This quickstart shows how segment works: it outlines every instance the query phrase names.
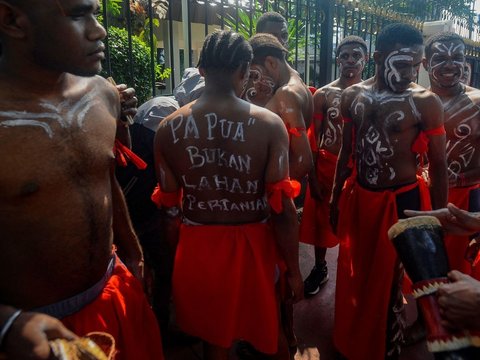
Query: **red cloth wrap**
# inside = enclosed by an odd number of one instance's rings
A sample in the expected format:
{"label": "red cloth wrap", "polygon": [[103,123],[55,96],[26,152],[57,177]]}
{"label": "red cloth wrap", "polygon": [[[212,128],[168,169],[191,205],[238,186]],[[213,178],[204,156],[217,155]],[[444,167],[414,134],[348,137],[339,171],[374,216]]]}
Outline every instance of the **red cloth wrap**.
{"label": "red cloth wrap", "polygon": [[294,180],[285,179],[275,183],[267,183],[266,186],[267,194],[269,203],[274,212],[278,214],[283,211],[282,194],[287,197],[292,199],[297,197],[300,193],[301,185],[298,181]]}
{"label": "red cloth wrap", "polygon": [[348,117],[343,117],[343,122],[346,123],[352,123],[352,119]]}
{"label": "red cloth wrap", "polygon": [[[467,236],[456,236],[448,234],[445,234],[444,241],[449,261],[450,268],[453,270],[458,270],[466,274],[470,275],[480,281],[480,266],[472,266],[469,262],[465,260],[465,254],[471,239]],[[476,184],[468,187],[457,187],[449,188],[448,202],[451,203],[464,210],[469,210],[469,201],[470,191],[480,187],[480,184]]]}
{"label": "red cloth wrap", "polygon": [[310,196],[310,186],[307,187],[304,204],[304,208],[300,228],[300,241],[304,243],[311,244],[320,247],[332,248],[338,244],[338,238],[332,231],[329,219],[329,204],[333,183],[337,159],[337,155],[332,154],[324,149],[320,149],[318,153],[316,165],[316,174],[319,183],[327,190],[322,201],[317,201]]}
{"label": "red cloth wrap", "polygon": [[162,192],[162,191],[158,183],[151,196],[151,200],[156,204],[158,208],[165,207],[172,207],[181,205],[182,197],[183,193],[181,189],[177,191],[173,192]]}
{"label": "red cloth wrap", "polygon": [[440,126],[436,128],[424,131],[420,131],[420,132],[412,145],[411,150],[412,152],[422,154],[427,152],[428,150],[429,139],[428,136],[442,135],[446,133],[445,129],[443,125]]}
{"label": "red cloth wrap", "polygon": [[396,252],[387,235],[388,229],[397,222],[396,195],[410,190],[419,185],[422,211],[431,208],[428,189],[423,179],[419,178],[418,182],[401,188],[395,191],[371,191],[361,187],[355,180],[355,176],[351,176],[347,181],[342,192],[339,205],[338,235],[340,243],[337,275],[334,335],[334,343],[341,354],[350,360],[384,360],[387,329],[387,316],[397,257]]}
{"label": "red cloth wrap", "polygon": [[278,335],[277,303],[275,293],[275,281],[276,248],[272,229],[267,222],[241,225],[213,225],[191,226],[182,224],[180,228],[180,236],[176,253],[173,277],[173,295],[178,325],[185,332],[198,337],[212,344],[225,348],[230,347],[235,339],[245,339],[261,352],[272,354],[277,351]]}
{"label": "red cloth wrap", "polygon": [[98,298],[76,313],[61,320],[64,325],[78,335],[83,336],[90,332],[100,331],[109,333],[114,337],[117,352],[114,360],[151,360],[164,359],[160,333],[155,316],[150,307],[145,297],[142,285],[117,258],[111,278],[107,282],[103,291]]}
{"label": "red cloth wrap", "polygon": [[316,88],[312,86],[308,86],[308,88],[311,94],[314,95],[317,89]]}
{"label": "red cloth wrap", "polygon": [[124,145],[116,138],[114,146],[114,152],[116,160],[118,165],[125,167],[127,163],[129,159],[138,169],[143,170],[147,168],[147,163],[144,161],[130,149]]}

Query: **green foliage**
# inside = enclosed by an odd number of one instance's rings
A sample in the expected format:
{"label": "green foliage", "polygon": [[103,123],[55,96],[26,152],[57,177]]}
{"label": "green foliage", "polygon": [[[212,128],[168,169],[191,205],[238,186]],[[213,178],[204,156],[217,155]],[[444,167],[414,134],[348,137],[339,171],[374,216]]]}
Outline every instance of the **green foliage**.
{"label": "green foliage", "polygon": [[[263,11],[262,6],[259,2],[255,1],[251,18],[247,11],[241,8],[238,9],[238,23],[236,17],[229,14],[226,14],[224,21],[226,25],[232,30],[237,32],[242,35],[245,39],[249,39],[252,35],[256,33],[256,24]],[[300,52],[304,53],[305,41],[306,43],[305,34],[305,24],[300,19],[296,22],[294,18],[289,18],[287,26],[288,28],[288,46],[289,54],[288,61],[293,63],[295,56],[295,46],[298,41],[299,57],[303,57]],[[252,33],[250,33],[250,29],[252,29]]]}
{"label": "green foliage", "polygon": [[469,18],[472,0],[394,0],[362,0],[363,3],[379,7],[383,9],[405,15],[413,15],[418,19],[423,20],[430,19],[434,19],[442,10],[446,10],[458,17],[465,18]]}
{"label": "green foliage", "polygon": [[[111,16],[116,17],[120,15],[122,8],[122,4],[123,0],[108,0],[106,1],[107,9],[107,13]],[[103,14],[103,1],[100,1],[100,14]],[[103,22],[103,15],[100,15],[98,19],[99,19],[100,22]]]}
{"label": "green foliage", "polygon": [[[152,89],[150,71],[150,48],[140,39],[136,36],[132,36],[132,53],[133,75],[133,85],[131,82],[129,59],[129,55],[128,33],[126,29],[117,28],[112,26],[108,31],[108,36],[112,74],[111,75],[118,84],[124,83],[135,88],[140,104],[148,100],[152,95]],[[161,69],[160,65],[156,65],[155,73],[160,79],[164,79],[170,75],[171,69]],[[107,77],[107,70],[105,65],[101,75]]]}

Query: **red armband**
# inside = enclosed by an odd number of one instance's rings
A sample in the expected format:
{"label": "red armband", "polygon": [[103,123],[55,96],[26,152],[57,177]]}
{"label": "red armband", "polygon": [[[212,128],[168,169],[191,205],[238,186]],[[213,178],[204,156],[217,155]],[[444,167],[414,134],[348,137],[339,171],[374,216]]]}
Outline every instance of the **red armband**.
{"label": "red armband", "polygon": [[307,139],[308,139],[311,151],[314,153],[318,151],[318,147],[316,138],[315,133],[315,129],[312,122],[312,124],[308,130],[307,131]]}
{"label": "red armband", "polygon": [[114,150],[115,157],[118,165],[125,167],[127,164],[128,160],[132,162],[138,169],[143,170],[147,167],[147,163],[143,160],[131,150],[120,142],[117,138],[115,141],[113,152]]}
{"label": "red armband", "polygon": [[443,135],[446,133],[445,129],[443,125],[433,129],[422,131],[420,131],[420,132],[412,145],[411,150],[412,152],[419,153],[419,154],[426,153],[428,150],[429,139],[428,136]]}
{"label": "red armband", "polygon": [[158,183],[151,196],[151,200],[156,204],[159,209],[163,206],[168,207],[172,207],[177,206],[181,204],[183,194],[181,188],[177,191],[173,192],[162,192],[162,191]]}
{"label": "red armband", "polygon": [[266,184],[267,195],[269,204],[275,213],[279,213],[283,211],[282,198],[282,194],[287,197],[292,199],[298,196],[300,193],[301,186],[299,182],[294,180],[285,179],[275,183],[270,183]]}
{"label": "red armband", "polygon": [[287,129],[288,133],[296,137],[300,137],[302,131],[304,132],[306,131],[305,127],[295,127],[291,128],[287,123]]}

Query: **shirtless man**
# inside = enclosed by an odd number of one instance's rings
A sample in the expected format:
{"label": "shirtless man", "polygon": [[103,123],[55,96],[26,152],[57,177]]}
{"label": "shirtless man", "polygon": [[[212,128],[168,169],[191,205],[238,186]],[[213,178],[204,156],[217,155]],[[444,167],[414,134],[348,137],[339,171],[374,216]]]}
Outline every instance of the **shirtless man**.
{"label": "shirtless man", "polygon": [[[447,180],[445,154],[445,139],[441,103],[433,93],[412,83],[416,78],[423,54],[422,35],[417,29],[405,24],[392,24],[384,28],[378,36],[374,57],[376,64],[376,75],[372,81],[351,86],[343,91],[341,99],[341,112],[343,119],[343,139],[336,170],[331,202],[331,220],[340,241],[337,278],[334,342],[339,352],[349,360],[397,358],[402,337],[402,298],[399,286],[402,274],[396,256],[395,250],[388,239],[387,231],[402,215],[405,208],[419,209],[428,206],[428,188],[421,178],[417,180],[417,161],[416,152],[427,153],[429,161],[430,191],[434,208],[446,206],[447,192]],[[353,169],[348,165],[353,159]]]}
{"label": "shirtless man", "polygon": [[[465,60],[465,45],[463,39],[455,33],[445,32],[433,35],[426,42],[424,65],[429,75],[431,87],[431,91],[439,96],[443,106],[446,135],[446,144],[449,184],[449,196],[448,201],[463,209],[475,212],[480,211],[480,153],[479,149],[480,143],[480,91],[462,83]],[[472,268],[472,264],[465,260],[465,253],[470,240],[469,236],[462,236],[446,235],[445,244],[451,269],[456,269],[480,279],[480,269]]]}
{"label": "shirtless man", "polygon": [[[97,21],[98,2],[93,0],[44,0],[41,7],[33,0],[0,0],[0,37],[3,51],[0,63],[0,150],[2,154],[0,180],[0,314],[0,350],[5,352],[9,359],[47,359],[50,355],[49,339],[60,337],[72,338],[76,336],[65,328],[81,336],[92,331],[107,331],[115,337],[118,353],[117,359],[162,359],[160,338],[155,318],[144,297],[141,285],[111,251],[113,237],[127,264],[136,271],[142,260],[142,253],[129,221],[121,191],[114,177],[114,143],[120,109],[118,91],[105,80],[95,75],[100,69],[103,57],[105,30]],[[61,319],[65,327],[53,317]]]}
{"label": "shirtless man", "polygon": [[313,167],[312,155],[306,133],[306,122],[311,120],[313,109],[312,95],[295,70],[288,65],[285,58],[287,51],[275,37],[269,34],[258,34],[249,39],[252,47],[254,56],[252,63],[252,71],[257,71],[270,78],[274,94],[265,107],[280,116],[289,133],[290,141],[289,164],[291,179],[301,180]]}
{"label": "shirtless man", "polygon": [[298,226],[292,198],[298,190],[288,179],[288,136],[281,119],[274,113],[239,99],[248,78],[252,50],[248,42],[235,32],[221,31],[207,36],[200,55],[199,68],[205,79],[205,89],[199,99],[183,107],[165,119],[157,131],[155,142],[156,165],[160,187],[153,197],[157,203],[165,208],[168,216],[168,238],[177,245],[173,282],[173,294],[178,323],[181,330],[205,340],[205,359],[227,359],[228,349],[237,338],[245,340],[264,353],[277,353],[279,334],[275,288],[276,243],[288,267],[287,280],[293,292],[293,302],[303,297],[303,285],[298,263]]}
{"label": "shirtless man", "polygon": [[329,222],[329,203],[338,154],[340,150],[342,137],[342,118],[340,112],[340,98],[344,89],[361,81],[362,72],[368,58],[366,41],[357,36],[348,36],[339,43],[336,52],[336,62],[339,68],[340,77],[316,91],[314,95],[314,105],[313,134],[309,133],[311,139],[314,168],[309,175],[309,186],[305,199],[304,208],[300,230],[300,241],[314,245],[315,249],[315,265],[304,283],[305,296],[313,295],[319,292],[321,285],[328,281],[328,271],[325,259],[326,250],[337,245],[339,240],[331,230]]}

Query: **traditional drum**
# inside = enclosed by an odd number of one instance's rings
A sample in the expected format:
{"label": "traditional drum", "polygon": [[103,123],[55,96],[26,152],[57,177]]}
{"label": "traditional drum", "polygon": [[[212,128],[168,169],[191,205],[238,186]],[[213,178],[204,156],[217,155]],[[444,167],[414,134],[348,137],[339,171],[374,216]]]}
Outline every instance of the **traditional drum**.
{"label": "traditional drum", "polygon": [[406,271],[413,283],[413,294],[419,305],[423,315],[427,332],[427,345],[430,352],[434,353],[435,359],[480,359],[480,349],[474,346],[479,346],[479,338],[465,331],[453,332],[442,326],[438,302],[435,294],[441,284],[448,282],[447,274],[449,270],[448,260],[443,241],[443,230],[440,223],[435,217],[427,216],[420,216],[399,221],[390,228],[388,234]]}

